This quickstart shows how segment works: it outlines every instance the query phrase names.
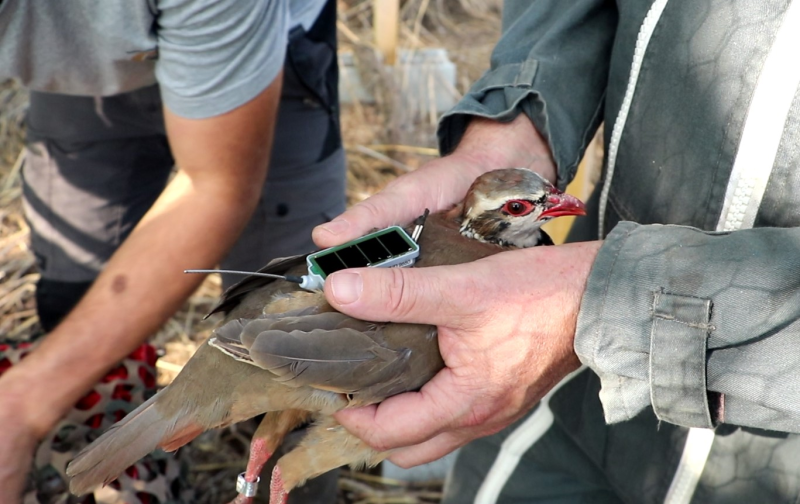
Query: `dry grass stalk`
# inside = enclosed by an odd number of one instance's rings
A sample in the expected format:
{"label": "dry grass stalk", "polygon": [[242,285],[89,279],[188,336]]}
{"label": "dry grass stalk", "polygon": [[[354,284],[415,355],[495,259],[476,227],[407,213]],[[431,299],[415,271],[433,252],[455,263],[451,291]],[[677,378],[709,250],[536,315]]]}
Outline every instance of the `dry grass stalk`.
{"label": "dry grass stalk", "polygon": [[358,504],[426,504],[439,502],[442,497],[441,490],[443,481],[415,482],[410,482],[391,479],[371,474],[349,470],[351,471],[344,471],[339,480],[340,492],[353,503]]}

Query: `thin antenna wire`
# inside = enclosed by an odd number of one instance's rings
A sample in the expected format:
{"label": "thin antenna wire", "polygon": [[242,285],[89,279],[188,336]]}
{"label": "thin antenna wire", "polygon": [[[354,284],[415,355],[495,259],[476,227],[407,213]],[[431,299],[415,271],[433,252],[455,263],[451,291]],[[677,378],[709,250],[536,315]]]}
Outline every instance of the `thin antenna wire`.
{"label": "thin antenna wire", "polygon": [[264,273],[233,270],[215,269],[188,269],[183,271],[186,273],[216,273],[263,277],[268,278],[280,279],[295,283],[302,283],[302,277],[291,275],[281,275]]}

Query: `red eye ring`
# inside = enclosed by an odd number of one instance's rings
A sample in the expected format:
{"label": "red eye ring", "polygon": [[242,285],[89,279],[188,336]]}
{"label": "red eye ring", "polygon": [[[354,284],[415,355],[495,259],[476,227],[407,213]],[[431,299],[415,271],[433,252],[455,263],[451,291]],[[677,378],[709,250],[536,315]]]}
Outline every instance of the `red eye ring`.
{"label": "red eye ring", "polygon": [[508,215],[515,216],[523,216],[528,214],[534,209],[534,205],[531,201],[518,199],[510,200],[505,203],[501,209],[502,212]]}

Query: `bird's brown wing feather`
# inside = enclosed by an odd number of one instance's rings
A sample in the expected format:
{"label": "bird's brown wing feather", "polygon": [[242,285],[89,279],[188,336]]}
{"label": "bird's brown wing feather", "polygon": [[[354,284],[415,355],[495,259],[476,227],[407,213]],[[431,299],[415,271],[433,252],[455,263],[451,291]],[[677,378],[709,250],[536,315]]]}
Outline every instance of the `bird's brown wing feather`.
{"label": "bird's brown wing feather", "polygon": [[406,367],[410,351],[406,348],[387,348],[378,342],[374,332],[362,332],[348,327],[334,330],[316,329],[308,332],[267,330],[258,334],[250,347],[250,356],[257,365],[275,374],[276,380],[291,386],[310,386],[319,389],[344,393],[353,393],[371,385],[394,376]]}
{"label": "bird's brown wing feather", "polygon": [[211,344],[232,357],[255,365],[275,375],[275,380],[292,387],[310,386],[318,389],[343,393],[353,393],[403,374],[410,354],[409,348],[389,346],[383,334],[384,326],[358,320],[337,312],[326,312],[317,314],[297,316],[287,315],[272,315],[250,321],[235,320],[229,322],[216,331]]}

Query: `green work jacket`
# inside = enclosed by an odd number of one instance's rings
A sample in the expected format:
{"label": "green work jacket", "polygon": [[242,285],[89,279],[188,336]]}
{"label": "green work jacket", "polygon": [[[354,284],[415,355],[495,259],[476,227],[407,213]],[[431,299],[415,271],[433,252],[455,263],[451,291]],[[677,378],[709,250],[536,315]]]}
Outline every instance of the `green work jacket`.
{"label": "green work jacket", "polygon": [[[492,55],[491,68],[443,118],[438,132],[442,153],[453,151],[472,115],[507,121],[524,112],[547,140],[557,165],[559,186],[564,187],[574,177],[577,166],[600,123],[604,123],[605,164],[602,177],[589,203],[590,214],[573,229],[572,239],[605,239],[584,292],[574,349],[591,372],[565,386],[549,403],[557,418],[589,450],[597,450],[598,466],[607,465],[610,451],[627,458],[644,447],[668,469],[677,465],[687,427],[716,428],[717,435],[738,436],[738,447],[794,443],[800,430],[800,81],[800,3],[783,0],[616,0],[538,0],[505,2],[503,35]],[[641,477],[631,495],[640,495],[645,486],[670,477],[658,474]],[[646,431],[623,427],[645,416],[656,428]],[[773,459],[751,464],[755,475],[760,468],[785,470]],[[594,407],[608,425],[602,432],[592,426]],[[720,481],[737,470],[719,468]],[[797,493],[798,479],[792,475],[791,486]],[[788,472],[798,473],[798,462]]]}

